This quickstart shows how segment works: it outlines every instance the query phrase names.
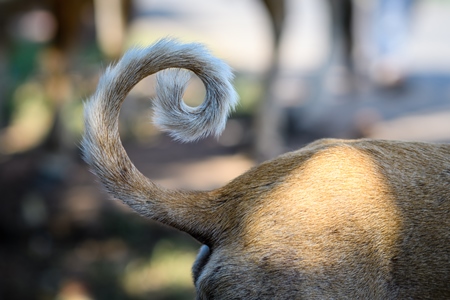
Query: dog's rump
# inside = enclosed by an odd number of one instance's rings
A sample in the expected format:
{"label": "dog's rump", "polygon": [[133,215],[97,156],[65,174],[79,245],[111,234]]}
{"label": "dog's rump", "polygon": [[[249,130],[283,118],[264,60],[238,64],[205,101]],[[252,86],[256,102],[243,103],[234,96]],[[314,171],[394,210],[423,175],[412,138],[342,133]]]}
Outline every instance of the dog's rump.
{"label": "dog's rump", "polygon": [[[297,274],[302,293],[318,296],[334,295],[349,296],[367,296],[372,299],[405,298],[420,298],[426,295],[436,298],[450,297],[450,145],[441,144],[372,140],[339,140],[328,139],[315,142],[295,152],[288,153],[254,168],[219,190],[219,201],[229,215],[226,219],[230,229],[224,233],[241,242],[242,252],[250,251],[249,257],[265,257],[274,270]],[[349,287],[363,294],[353,293],[343,287]]]}

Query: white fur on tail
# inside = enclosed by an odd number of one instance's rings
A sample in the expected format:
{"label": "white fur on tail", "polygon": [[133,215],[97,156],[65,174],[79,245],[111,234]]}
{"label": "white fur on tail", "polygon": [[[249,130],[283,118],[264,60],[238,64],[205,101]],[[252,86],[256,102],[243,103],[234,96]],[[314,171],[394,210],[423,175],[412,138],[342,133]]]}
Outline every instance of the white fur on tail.
{"label": "white fur on tail", "polygon": [[[84,158],[109,192],[141,214],[190,233],[200,240],[205,240],[207,231],[214,231],[213,224],[201,223],[202,216],[196,216],[194,207],[211,205],[205,193],[183,193],[165,189],[152,182],[140,173],[129,159],[121,143],[118,131],[118,119],[121,105],[129,91],[142,79],[152,74],[165,70],[157,75],[157,83],[154,115],[155,123],[177,139],[184,141],[192,141],[211,134],[218,135],[224,128],[228,114],[237,104],[237,95],[232,86],[231,81],[233,77],[231,70],[225,63],[214,57],[201,44],[183,44],[171,39],[164,39],[146,48],[135,48],[128,51],[116,65],[108,67],[100,79],[97,90],[85,105],[85,132],[82,143]],[[200,78],[205,86],[206,95],[202,104],[195,108],[189,107],[183,103],[182,96],[189,79],[187,71],[179,69],[190,70]]]}
{"label": "white fur on tail", "polygon": [[[231,83],[233,75],[229,67],[221,61],[213,57],[208,52],[204,52],[204,58],[209,59],[208,63],[210,66],[209,74],[205,74],[202,79],[206,86],[206,96],[204,102],[199,106],[194,108],[186,105],[183,101],[182,96],[190,78],[190,72],[182,69],[171,69],[160,72],[157,75],[156,97],[154,100],[154,123],[161,129],[170,133],[171,136],[180,141],[193,141],[211,135],[219,136],[225,127],[227,118],[229,113],[237,104],[238,98]],[[198,50],[206,51],[199,46]]]}

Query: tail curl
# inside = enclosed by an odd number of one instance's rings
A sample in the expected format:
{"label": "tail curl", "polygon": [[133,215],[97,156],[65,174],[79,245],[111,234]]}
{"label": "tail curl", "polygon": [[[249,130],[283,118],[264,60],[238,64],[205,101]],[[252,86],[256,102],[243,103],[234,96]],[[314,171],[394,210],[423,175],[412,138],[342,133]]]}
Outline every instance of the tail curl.
{"label": "tail curl", "polygon": [[[82,149],[85,160],[109,192],[127,204],[140,214],[187,232],[203,242],[211,240],[218,231],[217,225],[210,222],[216,218],[207,215],[216,211],[211,200],[211,194],[207,192],[185,192],[168,190],[154,183],[140,173],[130,160],[122,146],[118,131],[118,119],[121,105],[129,91],[142,79],[165,69],[157,75],[157,84],[154,111],[154,122],[163,130],[167,131],[175,138],[182,141],[193,141],[211,134],[219,135],[224,128],[228,114],[235,107],[238,97],[231,84],[233,77],[231,70],[225,63],[214,57],[201,44],[183,44],[171,39],[164,39],[146,48],[135,48],[128,51],[116,65],[108,67],[99,81],[97,90],[85,105],[85,131],[82,142]],[[192,71],[200,78],[205,86],[206,95],[202,104],[194,108],[188,106],[183,102],[182,97],[189,80],[189,74],[187,70]]]}

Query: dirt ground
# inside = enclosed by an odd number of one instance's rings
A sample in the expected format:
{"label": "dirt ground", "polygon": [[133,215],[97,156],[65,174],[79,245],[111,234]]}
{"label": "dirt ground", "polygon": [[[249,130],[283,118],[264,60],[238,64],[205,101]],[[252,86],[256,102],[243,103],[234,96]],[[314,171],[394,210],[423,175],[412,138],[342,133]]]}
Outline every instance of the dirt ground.
{"label": "dirt ground", "polygon": [[[0,250],[0,268],[3,274],[0,278],[0,299],[139,299],[147,297],[151,299],[193,299],[193,289],[190,277],[190,268],[199,244],[187,235],[141,218],[119,203],[108,198],[82,161],[78,152],[50,154],[39,149],[32,152],[2,159],[0,166],[0,235],[2,240]],[[242,145],[227,147],[221,146],[213,139],[191,144],[176,144],[167,137],[162,136],[150,145],[125,142],[125,147],[133,161],[144,174],[166,187],[197,189],[209,189],[222,185],[242,173],[253,165],[253,161],[246,155],[247,147]],[[141,267],[148,263],[161,247],[164,255],[169,255],[167,259],[158,258],[164,265],[161,272],[154,264],[147,271]],[[145,279],[140,278],[141,286],[137,286],[134,279],[130,287],[129,279],[143,272],[150,272]],[[182,273],[178,282],[172,280],[176,273]]]}

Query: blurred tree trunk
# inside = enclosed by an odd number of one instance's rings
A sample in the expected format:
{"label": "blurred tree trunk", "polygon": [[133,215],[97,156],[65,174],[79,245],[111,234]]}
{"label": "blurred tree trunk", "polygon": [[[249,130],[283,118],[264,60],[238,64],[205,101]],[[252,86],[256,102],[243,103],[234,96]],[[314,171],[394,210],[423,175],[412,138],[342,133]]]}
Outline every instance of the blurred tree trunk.
{"label": "blurred tree trunk", "polygon": [[95,21],[97,33],[97,41],[103,53],[111,59],[118,59],[122,54],[124,49],[125,33],[132,0],[94,0]]}
{"label": "blurred tree trunk", "polygon": [[131,0],[51,0],[51,9],[56,19],[58,25],[58,29],[54,39],[44,55],[43,63],[46,70],[46,89],[47,93],[50,97],[55,113],[54,122],[50,133],[44,145],[46,149],[58,152],[75,146],[68,136],[65,126],[61,119],[61,108],[66,101],[70,101],[72,86],[68,71],[71,53],[78,39],[83,11],[86,5],[94,6],[95,17],[98,42],[101,49],[108,58],[115,59],[121,55],[123,50],[124,34],[127,22],[131,4]]}
{"label": "blurred tree trunk", "polygon": [[61,153],[63,151],[74,147],[73,143],[67,141],[67,133],[64,122],[61,119],[61,110],[64,103],[71,100],[71,82],[69,76],[69,69],[70,53],[78,38],[84,5],[90,0],[85,1],[75,0],[49,0],[47,3],[57,23],[57,30],[55,35],[48,48],[44,52],[41,59],[42,67],[45,75],[44,80],[45,91],[48,96],[54,111],[54,120],[50,132],[43,145],[44,149],[51,152]]}
{"label": "blurred tree trunk", "polygon": [[263,100],[256,114],[255,130],[256,134],[255,139],[255,152],[257,160],[261,161],[272,158],[280,154],[284,151],[282,133],[284,125],[283,111],[277,100],[276,81],[279,74],[279,51],[284,22],[286,14],[285,9],[285,0],[261,0],[268,12],[272,28],[273,42],[273,48],[272,55],[270,59],[270,66],[263,80],[264,92]]}

